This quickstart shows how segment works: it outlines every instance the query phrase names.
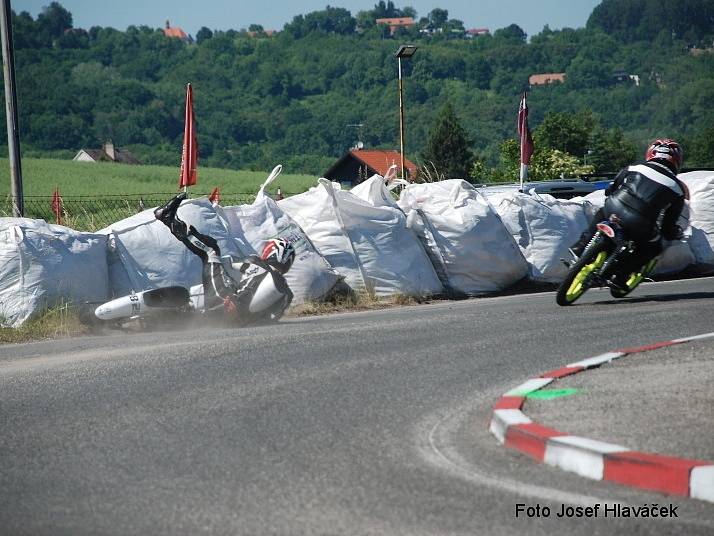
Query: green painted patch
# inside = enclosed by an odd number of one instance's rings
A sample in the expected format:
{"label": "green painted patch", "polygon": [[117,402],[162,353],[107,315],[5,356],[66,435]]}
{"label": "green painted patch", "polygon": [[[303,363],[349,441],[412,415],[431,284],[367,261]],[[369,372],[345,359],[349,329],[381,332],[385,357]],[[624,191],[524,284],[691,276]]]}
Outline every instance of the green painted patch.
{"label": "green painted patch", "polygon": [[529,393],[525,396],[528,398],[535,399],[548,400],[568,396],[575,394],[579,392],[579,390],[574,388],[569,388],[565,389],[540,390]]}

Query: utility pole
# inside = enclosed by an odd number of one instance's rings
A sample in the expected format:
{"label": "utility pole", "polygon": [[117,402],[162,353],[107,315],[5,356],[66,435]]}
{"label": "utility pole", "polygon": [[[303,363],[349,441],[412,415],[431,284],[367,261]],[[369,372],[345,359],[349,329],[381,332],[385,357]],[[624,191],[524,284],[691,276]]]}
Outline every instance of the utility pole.
{"label": "utility pole", "polygon": [[406,180],[405,165],[405,157],[404,153],[405,149],[404,107],[403,96],[402,59],[410,59],[414,54],[418,47],[414,45],[401,45],[394,55],[398,58],[398,81],[399,103],[399,122],[400,142],[401,164],[401,176],[402,180]]}
{"label": "utility pole", "polygon": [[10,0],[1,0],[0,23],[0,36],[2,44],[2,50],[7,128],[12,200],[14,217],[24,217],[24,198],[23,193],[18,121],[16,87],[15,82],[14,54],[11,23],[11,13]]}

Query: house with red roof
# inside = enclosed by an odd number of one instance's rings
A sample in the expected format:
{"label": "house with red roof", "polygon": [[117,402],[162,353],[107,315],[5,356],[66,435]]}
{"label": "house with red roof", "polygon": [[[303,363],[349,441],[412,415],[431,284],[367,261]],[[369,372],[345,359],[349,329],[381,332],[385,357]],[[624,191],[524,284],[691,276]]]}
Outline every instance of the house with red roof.
{"label": "house with red roof", "polygon": [[166,20],[165,27],[163,30],[165,36],[174,38],[178,38],[187,43],[193,43],[193,40],[190,35],[186,34],[180,27],[171,27],[169,20]]}
{"label": "house with red roof", "polygon": [[466,39],[471,39],[478,36],[485,35],[489,35],[490,33],[489,29],[487,28],[474,28],[466,30],[465,35]]}
{"label": "house with red roof", "polygon": [[[385,176],[392,165],[397,165],[397,175],[401,177],[401,152],[394,150],[376,150],[352,149],[335,162],[323,175],[327,179],[351,186],[355,186],[375,174]],[[417,165],[405,158],[405,167],[406,175],[411,181],[417,176],[418,170]]]}
{"label": "house with red roof", "polygon": [[390,35],[394,35],[398,28],[408,28],[415,25],[416,23],[412,17],[397,17],[395,18],[379,18],[374,20],[377,25],[385,25],[389,26]]}
{"label": "house with red roof", "polygon": [[529,86],[541,85],[545,85],[550,84],[555,82],[562,83],[565,81],[565,73],[545,73],[541,74],[534,74],[529,77]]}

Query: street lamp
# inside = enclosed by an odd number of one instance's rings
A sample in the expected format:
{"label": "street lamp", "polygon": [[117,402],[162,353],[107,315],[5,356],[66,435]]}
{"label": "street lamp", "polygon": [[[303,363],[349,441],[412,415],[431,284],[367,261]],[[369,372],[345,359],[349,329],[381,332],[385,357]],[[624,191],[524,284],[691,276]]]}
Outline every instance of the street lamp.
{"label": "street lamp", "polygon": [[404,117],[403,94],[402,69],[402,59],[408,59],[413,56],[417,49],[417,45],[401,45],[395,54],[398,59],[398,79],[399,101],[400,136],[401,171],[401,178],[405,180],[404,132]]}

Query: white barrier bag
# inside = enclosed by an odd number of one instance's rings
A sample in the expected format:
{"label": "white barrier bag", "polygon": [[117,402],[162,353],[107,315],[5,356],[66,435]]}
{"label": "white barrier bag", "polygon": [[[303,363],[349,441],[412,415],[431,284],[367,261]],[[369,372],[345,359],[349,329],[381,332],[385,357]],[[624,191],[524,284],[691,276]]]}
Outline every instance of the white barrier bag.
{"label": "white barrier bag", "polygon": [[408,215],[408,224],[427,246],[437,272],[451,291],[472,295],[502,290],[522,279],[527,273],[527,265],[512,237],[504,226],[500,218],[486,198],[470,184],[462,180],[449,180],[434,183],[410,184],[401,193],[398,204]]}
{"label": "white barrier bag", "polygon": [[[110,247],[110,283],[113,295],[120,296],[130,292],[177,285],[189,288],[202,282],[202,260],[171,234],[168,227],[154,217],[153,209],[149,209],[104,228],[97,233],[109,235]],[[244,256],[245,244],[238,243],[230,234],[226,218],[220,207],[214,207],[206,197],[184,201],[177,212],[179,218],[199,231],[216,239],[223,255]]]}
{"label": "white barrier bag", "polygon": [[527,194],[517,193],[509,198],[505,198],[495,207],[519,246],[529,265],[529,276],[533,281],[558,283],[564,279],[568,270],[560,258],[571,259],[568,248],[576,242],[589,225],[589,215],[592,211],[588,209],[584,203],[557,199],[547,194]]}
{"label": "white barrier bag", "polygon": [[279,206],[298,222],[319,250],[336,270],[345,276],[347,284],[356,290],[365,290],[371,294],[379,296],[398,294],[421,296],[439,293],[443,289],[433,268],[415,238],[407,229],[405,216],[399,209],[385,206],[374,206],[351,193],[341,190],[339,184],[320,178],[318,186],[302,194],[279,201]]}
{"label": "white barrier bag", "polygon": [[688,242],[695,259],[694,270],[700,273],[714,273],[714,172],[702,170],[679,174],[678,178],[684,182],[689,191],[689,207],[690,211],[689,222],[691,229],[691,235]]}
{"label": "white barrier bag", "polygon": [[29,318],[49,307],[71,303],[80,304],[105,301],[109,295],[109,287],[106,248],[106,237],[98,234],[80,232],[63,226],[48,224],[43,220],[35,220],[24,218],[0,218],[0,325],[4,327],[18,327]]}
{"label": "white barrier bag", "polygon": [[287,283],[294,295],[293,305],[306,301],[322,299],[330,291],[341,277],[318,252],[300,226],[265,193],[265,189],[277,178],[282,170],[282,166],[276,166],[259,191],[253,204],[234,206],[224,208],[231,232],[234,237],[242,237],[259,255],[266,241],[275,238],[284,238],[293,245],[296,255],[295,261],[285,276]]}

